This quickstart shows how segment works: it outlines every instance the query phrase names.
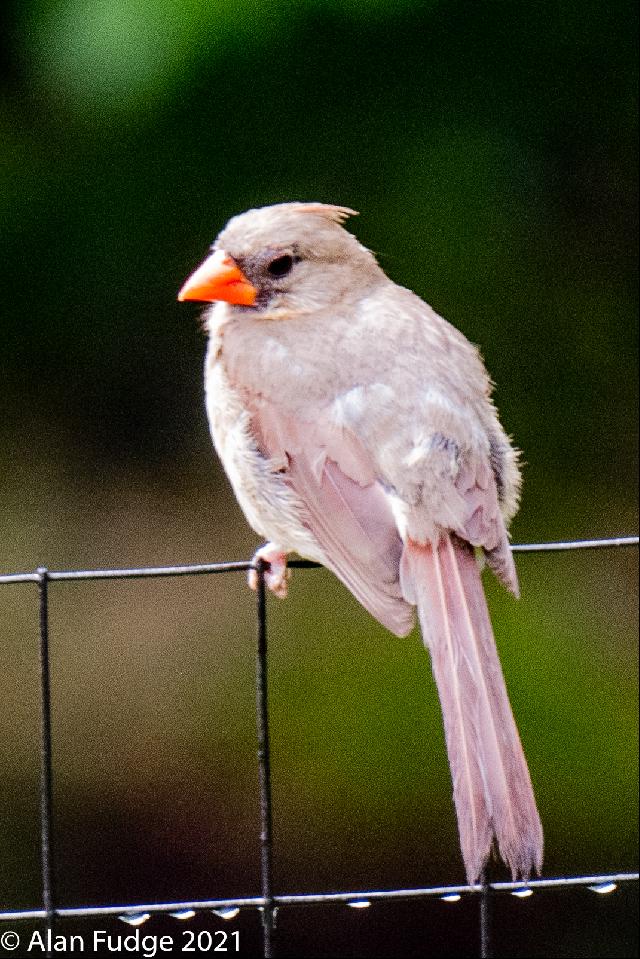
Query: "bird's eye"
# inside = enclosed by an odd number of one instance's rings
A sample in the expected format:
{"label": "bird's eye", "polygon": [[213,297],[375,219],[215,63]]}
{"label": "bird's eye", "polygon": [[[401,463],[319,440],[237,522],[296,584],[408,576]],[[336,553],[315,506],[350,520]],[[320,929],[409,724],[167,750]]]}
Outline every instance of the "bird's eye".
{"label": "bird's eye", "polygon": [[267,270],[271,276],[278,278],[283,277],[289,273],[293,266],[294,262],[293,256],[286,254],[273,259],[267,266]]}

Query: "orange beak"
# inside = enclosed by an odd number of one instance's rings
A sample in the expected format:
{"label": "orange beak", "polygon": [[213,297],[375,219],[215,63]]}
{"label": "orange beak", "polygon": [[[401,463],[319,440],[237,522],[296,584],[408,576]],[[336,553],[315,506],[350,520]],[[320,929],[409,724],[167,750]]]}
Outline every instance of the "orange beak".
{"label": "orange beak", "polygon": [[177,297],[179,301],[190,300],[209,302],[222,301],[232,304],[250,306],[254,304],[257,297],[257,290],[246,278],[233,259],[222,250],[217,250],[202,263],[186,281],[180,290]]}

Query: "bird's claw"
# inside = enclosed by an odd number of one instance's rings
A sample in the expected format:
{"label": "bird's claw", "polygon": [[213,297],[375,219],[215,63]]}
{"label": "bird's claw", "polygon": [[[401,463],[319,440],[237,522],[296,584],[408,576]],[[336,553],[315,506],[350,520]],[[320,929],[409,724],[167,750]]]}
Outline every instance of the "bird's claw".
{"label": "bird's claw", "polygon": [[[287,566],[287,554],[271,543],[267,543],[255,552],[252,563],[257,564],[259,560],[267,566],[263,574],[266,587],[280,599],[286,598],[288,590],[288,583],[291,573]],[[248,574],[248,583],[251,589],[257,590],[259,579],[257,570],[253,567]]]}

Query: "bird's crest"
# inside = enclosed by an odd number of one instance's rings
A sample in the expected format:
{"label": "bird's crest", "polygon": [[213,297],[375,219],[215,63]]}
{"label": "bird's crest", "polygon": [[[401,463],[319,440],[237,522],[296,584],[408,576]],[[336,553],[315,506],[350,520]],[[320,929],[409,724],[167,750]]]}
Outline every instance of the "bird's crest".
{"label": "bird's crest", "polygon": [[340,224],[344,223],[349,217],[359,215],[358,212],[350,208],[316,202],[305,203],[301,202],[296,204],[291,204],[295,211],[304,214],[308,214],[320,216]]}

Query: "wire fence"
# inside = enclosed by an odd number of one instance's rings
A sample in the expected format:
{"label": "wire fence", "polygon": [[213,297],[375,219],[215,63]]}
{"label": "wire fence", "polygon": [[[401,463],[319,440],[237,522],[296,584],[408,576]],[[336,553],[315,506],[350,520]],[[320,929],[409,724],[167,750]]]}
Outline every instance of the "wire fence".
{"label": "wire fence", "polygon": [[[40,765],[40,865],[42,906],[32,910],[0,911],[1,922],[43,921],[48,934],[46,955],[53,955],[53,936],[56,920],[115,916],[133,926],[142,926],[153,914],[168,914],[181,921],[210,910],[223,919],[234,919],[240,910],[259,910],[262,921],[262,948],[265,959],[276,956],[274,936],[276,913],[282,908],[300,906],[323,906],[340,903],[355,909],[366,909],[375,901],[413,900],[437,897],[447,902],[456,902],[468,895],[478,899],[479,955],[484,959],[492,956],[491,899],[498,894],[510,894],[524,899],[539,889],[553,890],[584,886],[598,895],[610,894],[620,885],[638,881],[638,872],[546,878],[522,882],[489,882],[486,878],[479,885],[453,885],[406,889],[370,890],[305,894],[276,894],[273,885],[273,818],[268,706],[267,608],[265,574],[268,565],[259,560],[179,566],[81,570],[51,570],[41,567],[34,571],[0,575],[0,585],[36,584],[38,594],[41,716]],[[252,897],[140,904],[65,907],[58,903],[54,883],[55,848],[53,794],[52,712],[49,643],[49,583],[58,581],[113,580],[225,574],[253,570],[257,573],[256,616],[256,710],[261,872],[261,895]],[[511,545],[514,553],[543,553],[638,546],[638,535],[613,538]],[[292,568],[317,568],[318,564],[304,560],[292,560],[288,565]]]}

